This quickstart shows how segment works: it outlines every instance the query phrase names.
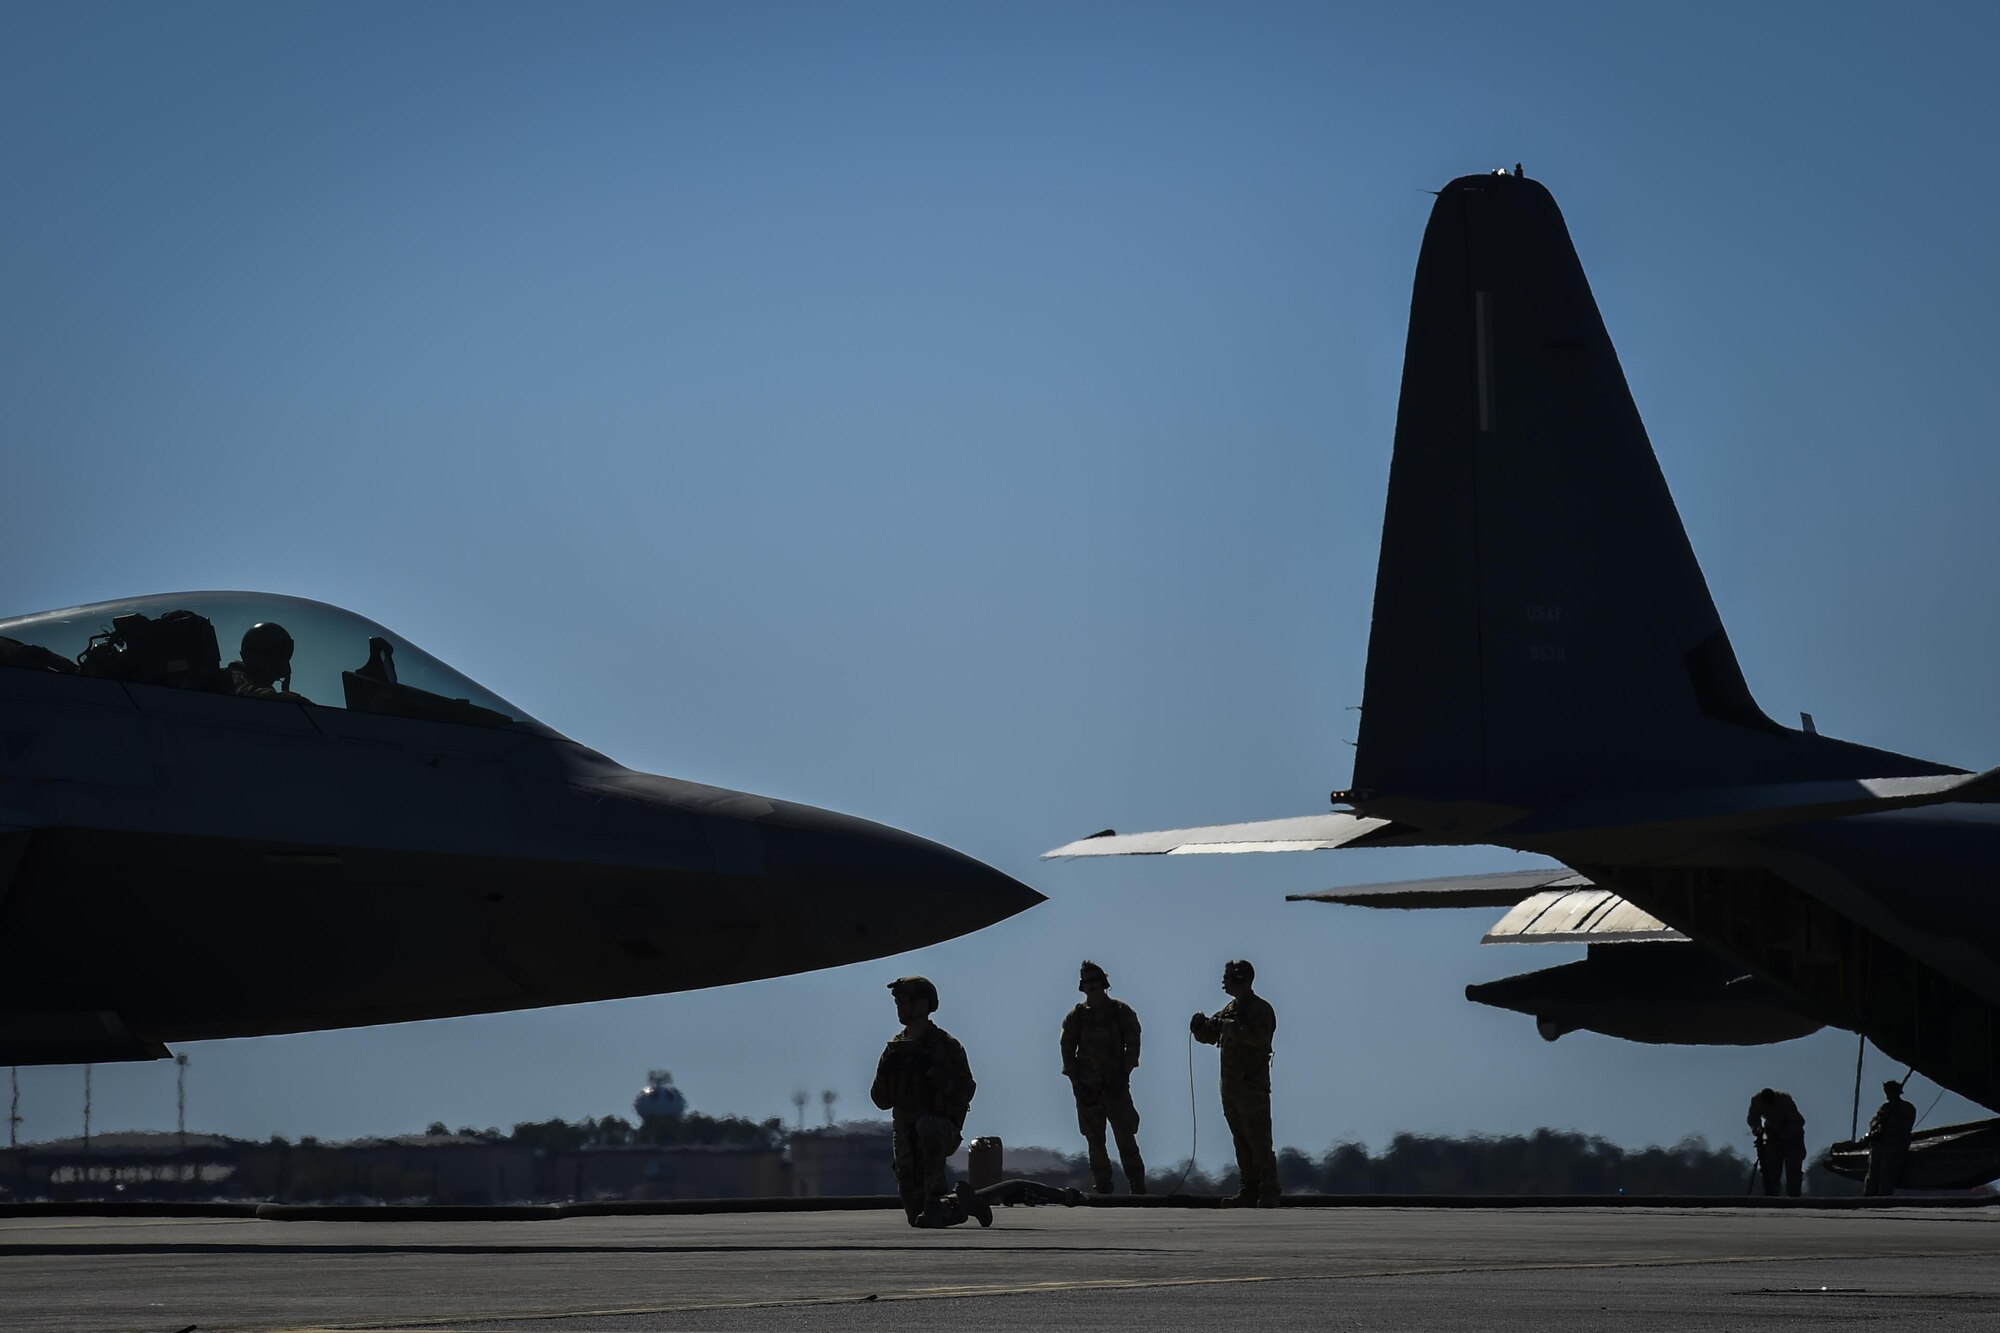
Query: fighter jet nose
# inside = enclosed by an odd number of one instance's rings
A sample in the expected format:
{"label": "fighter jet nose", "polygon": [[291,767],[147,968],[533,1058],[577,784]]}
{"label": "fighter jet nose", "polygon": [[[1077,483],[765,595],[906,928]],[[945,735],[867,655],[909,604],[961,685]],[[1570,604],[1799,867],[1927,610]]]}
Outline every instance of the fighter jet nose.
{"label": "fighter jet nose", "polygon": [[962,853],[934,844],[925,844],[926,851],[936,858],[931,876],[940,887],[930,893],[933,901],[939,898],[949,899],[949,911],[966,923],[964,927],[937,936],[938,941],[993,925],[1045,901],[1045,896],[1003,872]]}
{"label": "fighter jet nose", "polygon": [[909,951],[983,929],[1042,901],[1042,895],[1011,877],[953,849],[883,825],[822,810],[774,803],[775,809],[755,822],[764,872],[754,890],[746,890],[745,901],[754,902],[762,924],[758,939],[759,967],[771,975],[864,961]]}
{"label": "fighter jet nose", "polygon": [[621,769],[590,772],[588,781],[572,784],[577,800],[565,809],[572,835],[587,830],[593,851],[614,850],[657,875],[652,890],[620,897],[605,909],[616,923],[618,947],[640,961],[647,987],[684,988],[795,973],[883,957],[975,932],[1042,902],[1042,895],[1012,877],[955,850],[891,827],[833,811]]}
{"label": "fighter jet nose", "polygon": [[981,904],[993,914],[987,924],[998,922],[1045,901],[1045,895],[1007,874],[964,854],[937,844],[924,845],[942,857],[941,873],[950,879],[950,892],[966,896],[974,904]]}
{"label": "fighter jet nose", "polygon": [[1006,874],[954,849],[885,825],[817,808],[778,803],[773,814],[760,822],[767,871],[785,880],[822,887],[816,909],[837,920],[843,908],[868,915],[861,932],[875,937],[881,952],[899,951],[968,933],[1008,918],[1044,900],[1044,895]]}

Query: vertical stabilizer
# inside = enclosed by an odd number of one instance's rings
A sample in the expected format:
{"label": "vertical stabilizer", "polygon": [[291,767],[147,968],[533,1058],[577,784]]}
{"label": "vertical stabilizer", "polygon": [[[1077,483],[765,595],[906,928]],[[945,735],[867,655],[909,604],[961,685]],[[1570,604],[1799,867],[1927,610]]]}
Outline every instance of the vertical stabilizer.
{"label": "vertical stabilizer", "polygon": [[1496,174],[1458,179],[1442,190],[1428,224],[1417,268],[1377,582],[1354,785],[1380,794],[1532,805],[1579,792],[1941,772],[1942,767],[1780,727],[1752,699],[1654,455],[1561,215],[1548,191],[1532,180]]}

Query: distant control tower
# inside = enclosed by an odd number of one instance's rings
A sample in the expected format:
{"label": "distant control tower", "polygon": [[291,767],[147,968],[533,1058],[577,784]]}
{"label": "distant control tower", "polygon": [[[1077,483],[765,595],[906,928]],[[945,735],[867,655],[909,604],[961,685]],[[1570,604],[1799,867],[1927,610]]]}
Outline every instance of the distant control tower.
{"label": "distant control tower", "polygon": [[671,1074],[664,1070],[650,1070],[645,1086],[635,1099],[634,1108],[642,1123],[654,1119],[679,1119],[687,1109],[687,1099],[673,1084]]}

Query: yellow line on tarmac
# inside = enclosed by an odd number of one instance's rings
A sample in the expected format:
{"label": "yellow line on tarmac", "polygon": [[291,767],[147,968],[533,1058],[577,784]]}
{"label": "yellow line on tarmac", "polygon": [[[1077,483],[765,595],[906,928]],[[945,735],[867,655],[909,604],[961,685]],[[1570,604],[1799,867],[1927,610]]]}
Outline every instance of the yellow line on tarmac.
{"label": "yellow line on tarmac", "polygon": [[1849,1254],[1828,1253],[1691,1257],[1677,1256],[1591,1261],[1465,1263],[1450,1265],[1389,1268],[1333,1273],[1260,1274],[1204,1277],[1057,1280],[1022,1284],[982,1284],[913,1288],[898,1291],[552,1311],[489,1312],[386,1323],[365,1322],[272,1329],[265,1333],[425,1333],[477,1324],[582,1319],[619,1319],[651,1315],[712,1313],[899,1301],[917,1301],[1089,1291],[1134,1290],[1289,1282],[1323,1282],[1408,1277],[1439,1277],[1487,1273],[1517,1273],[1787,1263],[1823,1263],[1889,1259],[1966,1258],[1962,1251],[1870,1251]]}

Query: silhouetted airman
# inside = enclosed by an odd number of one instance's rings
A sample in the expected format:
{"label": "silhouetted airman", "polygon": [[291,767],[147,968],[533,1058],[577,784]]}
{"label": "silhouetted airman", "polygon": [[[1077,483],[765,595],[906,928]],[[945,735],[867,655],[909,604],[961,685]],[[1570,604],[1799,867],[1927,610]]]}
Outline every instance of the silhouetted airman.
{"label": "silhouetted airman", "polygon": [[1213,1016],[1194,1014],[1189,1029],[1197,1041],[1220,1046],[1220,1085],[1225,1117],[1232,1131],[1238,1164],[1240,1191],[1223,1205],[1277,1207],[1280,1194],[1272,1137],[1270,1068],[1276,1019],[1272,1006],[1253,992],[1254,969],[1248,961],[1234,960],[1225,965],[1221,984],[1232,1000]]}
{"label": "silhouetted airman", "polygon": [[1132,1007],[1108,996],[1108,976],[1098,964],[1085,960],[1080,966],[1078,988],[1086,997],[1064,1016],[1060,1034],[1063,1074],[1071,1080],[1080,1130],[1086,1139],[1095,1190],[1102,1195],[1113,1192],[1113,1175],[1105,1140],[1107,1122],[1115,1135],[1123,1169],[1131,1194],[1146,1194],[1146,1174],[1136,1137],[1140,1119],[1130,1093],[1129,1077],[1140,1061],[1141,1025]]}
{"label": "silhouetted airman", "polygon": [[930,1020],[939,1005],[937,989],[927,978],[912,975],[888,983],[903,1029],[889,1040],[880,1058],[870,1094],[876,1107],[892,1112],[894,1172],[910,1226],[936,1228],[958,1224],[975,1215],[983,1226],[991,1225],[991,1209],[962,1181],[954,1192],[946,1190],[947,1159],[960,1145],[964,1123],[976,1086],[962,1045]]}
{"label": "silhouetted airman", "polygon": [[259,622],[246,631],[241,644],[239,659],[230,663],[227,669],[232,692],[239,696],[299,702],[311,702],[303,696],[289,690],[294,643],[291,636],[282,626],[273,622]]}
{"label": "silhouetted airman", "polygon": [[1864,1189],[1864,1195],[1878,1197],[1891,1196],[1900,1184],[1915,1119],[1914,1105],[1902,1099],[1903,1084],[1895,1079],[1882,1084],[1886,1099],[1872,1117],[1864,1141],[1868,1148],[1868,1166]]}
{"label": "silhouetted airman", "polygon": [[1781,1174],[1785,1194],[1790,1197],[1800,1197],[1806,1150],[1804,1120],[1791,1095],[1769,1088],[1763,1088],[1749,1102],[1746,1119],[1757,1144],[1757,1161],[1766,1196],[1777,1196]]}

